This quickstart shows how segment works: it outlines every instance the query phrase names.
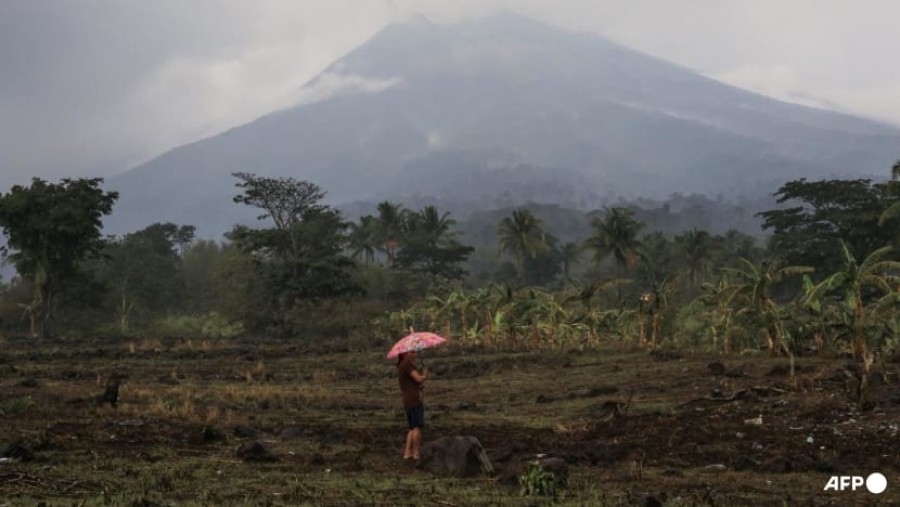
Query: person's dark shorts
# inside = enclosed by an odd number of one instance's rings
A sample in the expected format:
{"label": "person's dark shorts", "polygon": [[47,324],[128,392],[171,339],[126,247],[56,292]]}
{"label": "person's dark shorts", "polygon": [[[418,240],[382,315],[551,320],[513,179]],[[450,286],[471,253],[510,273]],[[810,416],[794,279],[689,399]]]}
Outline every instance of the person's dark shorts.
{"label": "person's dark shorts", "polygon": [[421,404],[414,407],[406,408],[405,411],[408,423],[409,429],[414,429],[420,427],[424,427],[424,405]]}

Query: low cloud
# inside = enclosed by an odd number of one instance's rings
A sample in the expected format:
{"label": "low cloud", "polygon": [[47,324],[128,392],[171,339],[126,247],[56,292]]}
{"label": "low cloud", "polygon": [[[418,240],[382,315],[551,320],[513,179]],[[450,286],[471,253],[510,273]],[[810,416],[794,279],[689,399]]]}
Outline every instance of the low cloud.
{"label": "low cloud", "polygon": [[298,102],[320,100],[342,93],[373,93],[404,84],[393,80],[376,81],[352,74],[323,75],[307,88],[303,85],[390,22],[422,15],[437,23],[464,21],[508,9],[568,29],[604,35],[622,44],[696,70],[723,81],[783,100],[900,121],[900,66],[893,65],[900,32],[894,29],[900,6],[889,0],[874,0],[861,4],[834,0],[755,3],[738,0],[694,0],[688,10],[680,2],[589,0],[355,0],[262,0],[252,3],[241,0],[207,0],[144,2],[3,0],[0,9],[0,189],[35,175],[47,178],[109,174],[123,170],[171,148],[209,136]]}
{"label": "low cloud", "polygon": [[798,79],[796,70],[790,65],[782,63],[767,64],[763,63],[755,63],[733,68],[707,76],[730,85],[781,100],[798,103],[814,107],[822,107],[822,104],[808,99],[807,95],[799,94],[797,88]]}
{"label": "low cloud", "polygon": [[297,104],[305,104],[323,101],[338,95],[356,93],[377,93],[404,85],[403,80],[399,78],[381,79],[367,77],[354,74],[344,74],[333,72],[327,72],[322,74],[299,91],[293,102]]}

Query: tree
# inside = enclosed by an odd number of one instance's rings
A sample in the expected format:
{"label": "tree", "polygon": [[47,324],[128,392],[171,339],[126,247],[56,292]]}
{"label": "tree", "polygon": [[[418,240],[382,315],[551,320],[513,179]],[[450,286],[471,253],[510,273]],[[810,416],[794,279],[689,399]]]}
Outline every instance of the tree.
{"label": "tree", "polygon": [[[70,329],[79,327],[74,316],[90,318],[90,310],[102,309],[106,316],[115,315],[120,333],[127,333],[135,321],[143,317],[151,318],[184,310],[187,306],[183,269],[184,250],[193,239],[194,226],[188,225],[180,226],[168,222],[153,224],[143,229],[118,237],[107,237],[97,259],[84,262],[82,268],[88,276],[75,285],[71,284],[61,296],[66,298],[68,313],[67,325]],[[90,296],[99,297],[96,303],[89,303]],[[98,288],[90,288],[91,283],[96,284]]]}
{"label": "tree", "polygon": [[105,192],[101,189],[102,179],[64,179],[56,185],[35,177],[29,187],[16,185],[7,193],[0,196],[0,224],[8,241],[8,247],[15,251],[8,257],[21,275],[33,281],[34,285],[40,336],[47,337],[51,335],[51,320],[55,297],[62,284],[76,272],[79,261],[96,253],[104,244],[101,240],[102,216],[110,213],[118,196],[117,192]]}
{"label": "tree", "polygon": [[559,255],[563,268],[563,274],[566,280],[570,280],[570,273],[571,267],[577,263],[583,251],[581,246],[577,243],[573,242],[566,242],[559,250]]}
{"label": "tree", "polygon": [[755,263],[760,261],[766,254],[765,249],[758,246],[756,238],[733,229],[729,229],[724,235],[715,237],[715,244],[713,266],[714,268],[727,267],[738,267],[740,258],[745,258]]}
{"label": "tree", "polygon": [[263,213],[257,217],[260,221],[271,217],[277,230],[286,230],[302,219],[302,215],[326,208],[318,202],[325,196],[325,192],[318,186],[312,183],[291,178],[272,178],[260,177],[251,173],[239,172],[231,174],[241,181],[235,185],[244,192],[233,197],[234,202],[253,206],[261,209]]}
{"label": "tree", "polygon": [[775,195],[779,197],[778,203],[791,203],[791,207],[766,211],[758,214],[764,219],[763,228],[773,230],[770,247],[775,254],[792,264],[815,266],[826,273],[838,270],[844,264],[840,246],[843,240],[855,254],[864,257],[896,238],[891,228],[879,227],[879,221],[885,209],[896,200],[896,191],[900,183],[894,181],[875,185],[868,179],[848,180],[809,181],[802,179],[784,184]]}
{"label": "tree", "polygon": [[603,218],[596,217],[592,219],[593,234],[586,242],[587,247],[594,250],[594,259],[598,264],[611,254],[612,254],[619,269],[624,272],[636,265],[639,257],[639,249],[641,245],[638,235],[644,224],[634,219],[632,211],[624,208],[606,208]]}
{"label": "tree", "polygon": [[642,272],[643,278],[642,283],[648,286],[655,282],[655,280],[662,279],[676,271],[677,267],[678,253],[676,248],[672,241],[662,232],[656,231],[643,236],[641,252],[643,263],[645,268]]}
{"label": "tree", "polygon": [[540,286],[545,287],[551,285],[558,277],[562,271],[563,260],[559,249],[557,246],[557,240],[553,235],[545,233],[543,237],[544,248],[532,257],[528,256],[524,258],[523,269],[524,267],[524,284],[531,286]]}
{"label": "tree", "polygon": [[365,264],[370,264],[374,263],[376,250],[379,246],[379,232],[377,219],[371,215],[367,215],[360,218],[359,223],[350,223],[349,246],[351,254],[351,258],[355,260],[362,258]]}
{"label": "tree", "polygon": [[109,240],[102,252],[104,258],[97,270],[97,277],[106,287],[122,333],[128,333],[133,315],[138,312],[149,314],[162,312],[177,299],[177,293],[180,286],[178,258],[172,243],[158,233],[162,230],[157,223],[144,230]]}
{"label": "tree", "polygon": [[399,266],[428,275],[434,284],[439,278],[448,281],[461,280],[468,274],[460,265],[474,252],[474,248],[460,243],[456,238],[459,232],[451,231],[451,227],[457,222],[449,218],[449,213],[440,214],[435,206],[427,206],[418,213],[410,215],[407,221],[407,234],[395,258],[395,263]]}
{"label": "tree", "polygon": [[525,256],[533,258],[540,252],[548,248],[545,240],[545,236],[541,228],[541,221],[525,208],[514,210],[511,217],[503,218],[498,226],[499,252],[514,255],[518,284],[523,286],[525,278]]}
{"label": "tree", "polygon": [[386,253],[388,265],[392,265],[397,251],[401,243],[405,227],[405,220],[406,216],[403,207],[399,204],[385,201],[380,203],[377,208],[378,212],[378,227],[379,231],[378,235],[382,250]]}
{"label": "tree", "polygon": [[300,304],[362,293],[352,274],[355,263],[343,254],[347,240],[345,232],[349,225],[343,221],[339,212],[318,201],[326,194],[312,183],[285,178],[275,180],[241,173],[238,177],[243,181],[236,185],[245,190],[233,200],[262,208],[265,212],[259,219],[272,218],[276,228],[268,229],[251,229],[245,226],[236,226],[227,236],[243,251],[254,258],[256,273],[264,290],[266,314],[258,317],[259,321],[284,326]]}
{"label": "tree", "polygon": [[[889,205],[879,218],[879,225],[883,226],[888,222],[893,219],[900,216],[900,199],[896,199],[896,195],[892,195],[895,202]],[[892,167],[891,174],[891,178],[892,182],[896,182],[900,181],[900,160],[897,160]]]}
{"label": "tree", "polygon": [[692,287],[698,286],[702,278],[706,276],[709,272],[715,248],[714,238],[706,231],[699,231],[696,229],[692,229],[682,234],[674,237],[674,241],[678,248],[685,266],[685,272]]}
{"label": "tree", "polygon": [[222,297],[222,286],[224,282],[220,274],[226,258],[225,248],[213,241],[201,240],[189,246],[182,255],[181,270],[184,283],[184,308],[189,312],[200,314],[208,313],[216,310]]}

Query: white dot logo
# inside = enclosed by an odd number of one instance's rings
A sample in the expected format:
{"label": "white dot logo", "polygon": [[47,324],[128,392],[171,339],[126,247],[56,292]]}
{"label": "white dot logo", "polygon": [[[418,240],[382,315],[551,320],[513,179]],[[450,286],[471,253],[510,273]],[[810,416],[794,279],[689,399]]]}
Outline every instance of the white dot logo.
{"label": "white dot logo", "polygon": [[875,472],[869,475],[865,482],[866,487],[870,493],[875,494],[879,494],[885,491],[887,487],[887,482],[886,478],[883,474]]}

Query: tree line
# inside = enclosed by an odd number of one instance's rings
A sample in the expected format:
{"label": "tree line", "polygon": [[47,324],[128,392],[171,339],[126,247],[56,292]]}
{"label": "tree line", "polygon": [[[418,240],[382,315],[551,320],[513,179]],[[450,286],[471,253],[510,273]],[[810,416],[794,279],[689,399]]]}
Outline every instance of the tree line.
{"label": "tree line", "polygon": [[617,205],[592,214],[590,236],[562,243],[529,208],[516,209],[496,224],[496,246],[482,252],[469,245],[451,215],[430,205],[414,211],[392,202],[382,202],[373,213],[351,221],[323,202],[325,191],[309,181],[236,173],[236,203],[259,209],[259,227],[235,225],[222,242],[195,239],[192,224],[158,223],[122,236],[102,236],[102,217],[112,212],[118,194],[102,191],[102,179],[68,179],[54,184],[38,179],[0,196],[0,223],[7,241],[6,259],[19,275],[0,285],[0,326],[7,332],[38,336],[123,335],[140,334],[226,336],[249,333],[313,340],[353,336],[362,340],[399,333],[411,325],[444,329],[449,335],[492,347],[585,346],[607,340],[622,340],[657,348],[666,343],[732,350],[761,344],[772,352],[791,355],[805,347],[834,348],[872,361],[876,350],[895,344],[900,330],[896,309],[899,288],[896,250],[900,220],[900,162],[889,180],[788,181],[775,194],[780,206],[757,214],[769,236],[764,243],[737,231],[715,234],[695,228],[671,235],[656,231],[637,219],[639,209]]}

